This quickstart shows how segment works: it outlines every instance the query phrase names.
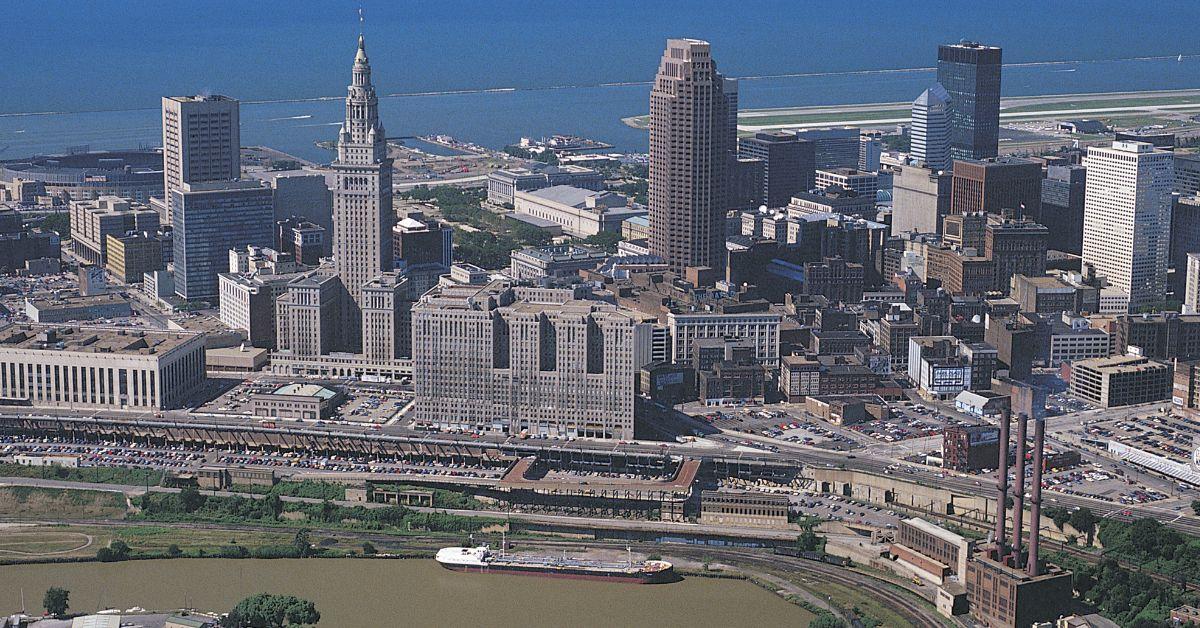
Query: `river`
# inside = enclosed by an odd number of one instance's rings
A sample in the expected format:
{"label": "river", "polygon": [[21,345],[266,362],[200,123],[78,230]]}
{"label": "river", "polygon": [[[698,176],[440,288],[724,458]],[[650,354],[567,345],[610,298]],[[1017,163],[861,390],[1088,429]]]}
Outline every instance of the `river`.
{"label": "river", "polygon": [[710,625],[733,626],[806,625],[813,615],[746,581],[693,578],[667,585],[641,585],[516,576],[453,573],[441,568],[431,560],[304,559],[300,560],[179,559],[99,563],[0,566],[0,613],[18,609],[21,590],[34,613],[44,590],[53,585],[70,590],[70,609],[75,612],[89,612],[108,607],[162,609],[188,607],[204,610],[229,610],[241,597],[260,592],[290,594],[313,601],[322,615],[322,627],[369,626],[631,626],[654,625],[658,627]]}

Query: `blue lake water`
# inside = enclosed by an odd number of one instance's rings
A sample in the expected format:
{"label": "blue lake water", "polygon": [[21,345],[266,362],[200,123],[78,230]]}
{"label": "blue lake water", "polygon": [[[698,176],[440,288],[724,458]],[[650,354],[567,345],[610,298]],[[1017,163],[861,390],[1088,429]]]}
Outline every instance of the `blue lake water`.
{"label": "blue lake water", "polygon": [[[444,133],[497,148],[525,136],[572,133],[610,142],[620,150],[645,150],[646,134],[622,125],[620,118],[646,112],[649,86],[666,36],[692,36],[710,39],[719,68],[740,81],[740,106],[750,108],[911,100],[932,82],[937,43],[968,37],[1005,47],[1004,94],[1023,95],[1200,87],[1200,47],[1178,24],[1195,10],[1189,2],[1058,2],[844,2],[833,3],[705,0],[640,2],[629,0],[577,3],[512,0],[508,2],[365,2],[365,27],[385,127],[391,137]],[[159,97],[165,94],[218,92],[242,99],[242,143],[267,145],[317,161],[330,159],[314,142],[335,137],[359,26],[353,3],[303,0],[257,2],[124,0],[118,5],[13,0],[5,4],[26,26],[7,30],[2,47],[6,66],[0,96],[0,160],[75,148],[122,148],[160,145]]]}

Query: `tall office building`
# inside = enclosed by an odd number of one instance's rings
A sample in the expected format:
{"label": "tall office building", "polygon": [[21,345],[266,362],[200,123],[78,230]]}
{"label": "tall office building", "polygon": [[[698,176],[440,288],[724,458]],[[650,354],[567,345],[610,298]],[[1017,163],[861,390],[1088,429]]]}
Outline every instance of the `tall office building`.
{"label": "tall office building", "polygon": [[182,183],[179,188],[171,190],[168,203],[173,208],[172,255],[176,293],[187,300],[212,299],[219,295],[218,275],[228,269],[229,250],[251,246],[268,248],[274,244],[272,190],[256,181],[233,180],[202,183]]}
{"label": "tall office building", "polygon": [[737,83],[718,74],[708,42],[692,39],[669,39],[650,95],[649,160],[649,197],[650,251],[666,260],[671,270],[680,271],[688,267],[723,268],[725,263],[725,213],[729,206],[728,191],[736,148],[736,111]]}
{"label": "tall office building", "polygon": [[739,157],[762,160],[761,202],[772,208],[785,207],[795,193],[811,190],[814,184],[815,160],[815,143],[798,139],[794,133],[778,132],[758,132],[753,137],[739,138],[738,143]]}
{"label": "tall office building", "polygon": [[162,97],[163,162],[164,168],[164,194],[167,212],[161,220],[169,225],[172,219],[171,193],[185,183],[201,183],[237,179],[240,175],[240,132],[239,101],[220,95]]}
{"label": "tall office building", "polygon": [[815,146],[815,169],[843,168],[857,168],[859,159],[861,129],[857,127],[834,127],[798,130],[794,133],[798,139],[814,142]]}
{"label": "tall office building", "polygon": [[998,156],[998,139],[1002,48],[965,41],[955,44],[940,45],[938,49],[937,82],[942,85],[950,96],[950,158],[955,159],[981,159]]}
{"label": "tall office building", "polygon": [[427,293],[412,307],[413,374],[416,423],[440,428],[563,437],[633,438],[637,374],[651,359],[653,323],[639,313],[604,302],[589,300],[580,289],[528,287],[500,281],[485,285],[438,286]]}
{"label": "tall office building", "polygon": [[1200,314],[1200,253],[1190,253],[1186,254],[1185,287],[1182,309],[1182,314]]}
{"label": "tall office building", "polygon": [[949,153],[950,149],[949,110],[951,97],[941,83],[935,83],[932,87],[928,88],[913,102],[911,112],[911,157],[934,171],[950,168]]}
{"label": "tall office building", "polygon": [[1004,214],[1035,219],[1039,217],[1042,182],[1041,164],[1030,160],[1007,156],[982,160],[954,161],[951,200],[951,212],[960,214],[982,212],[999,215]]}
{"label": "tall office building", "polygon": [[1047,168],[1047,177],[1042,181],[1040,209],[1038,213],[1038,221],[1049,229],[1054,237],[1051,248],[1061,251],[1079,255],[1082,251],[1085,188],[1086,184],[1086,167],[1079,165],[1052,165]]}
{"label": "tall office building", "polygon": [[387,155],[385,132],[378,115],[378,100],[371,79],[371,70],[363,39],[360,35],[346,102],[346,116],[338,137],[338,156],[331,166],[335,176],[333,199],[333,250],[335,269],[343,284],[348,297],[341,310],[345,349],[357,352],[361,344],[361,322],[362,286],[380,274],[393,269],[392,228],[395,221],[392,199],[392,161]]}
{"label": "tall office building", "polygon": [[859,139],[859,155],[857,165],[858,170],[872,172],[878,172],[880,169],[880,161],[883,149],[882,135],[881,131],[874,130],[861,132]]}
{"label": "tall office building", "polygon": [[1083,263],[1092,265],[1097,274],[1107,277],[1110,285],[1129,294],[1131,308],[1160,301],[1165,297],[1170,239],[1171,195],[1174,182],[1172,153],[1156,149],[1150,143],[1114,141],[1111,147],[1090,147],[1084,164],[1087,168],[1082,255]]}

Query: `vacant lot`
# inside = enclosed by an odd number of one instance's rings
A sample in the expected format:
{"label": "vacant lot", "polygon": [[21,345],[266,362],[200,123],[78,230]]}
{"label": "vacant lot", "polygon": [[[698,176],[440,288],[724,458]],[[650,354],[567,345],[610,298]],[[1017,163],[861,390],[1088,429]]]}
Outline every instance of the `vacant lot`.
{"label": "vacant lot", "polygon": [[123,494],[110,492],[81,490],[73,490],[69,491],[22,486],[0,487],[0,511],[5,518],[30,519],[94,519],[99,518],[114,519],[123,517],[126,510],[126,503]]}

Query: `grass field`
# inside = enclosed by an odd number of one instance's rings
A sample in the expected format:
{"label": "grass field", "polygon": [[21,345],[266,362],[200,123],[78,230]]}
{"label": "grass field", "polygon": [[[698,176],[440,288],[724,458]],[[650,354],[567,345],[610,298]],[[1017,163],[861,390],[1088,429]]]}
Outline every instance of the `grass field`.
{"label": "grass field", "polygon": [[1122,107],[1130,107],[1163,105],[1200,104],[1200,95],[1191,95],[1189,96],[1152,96],[1102,100],[1086,100],[1063,102],[1032,104],[1013,107],[1002,107],[1001,111],[1005,113],[1019,113],[1026,112],[1035,113],[1041,111]]}
{"label": "grass field", "polygon": [[100,491],[76,490],[68,491],[21,486],[0,487],[0,515],[11,518],[33,519],[42,518],[67,519],[115,519],[122,518],[126,511],[126,503],[123,494]]}

